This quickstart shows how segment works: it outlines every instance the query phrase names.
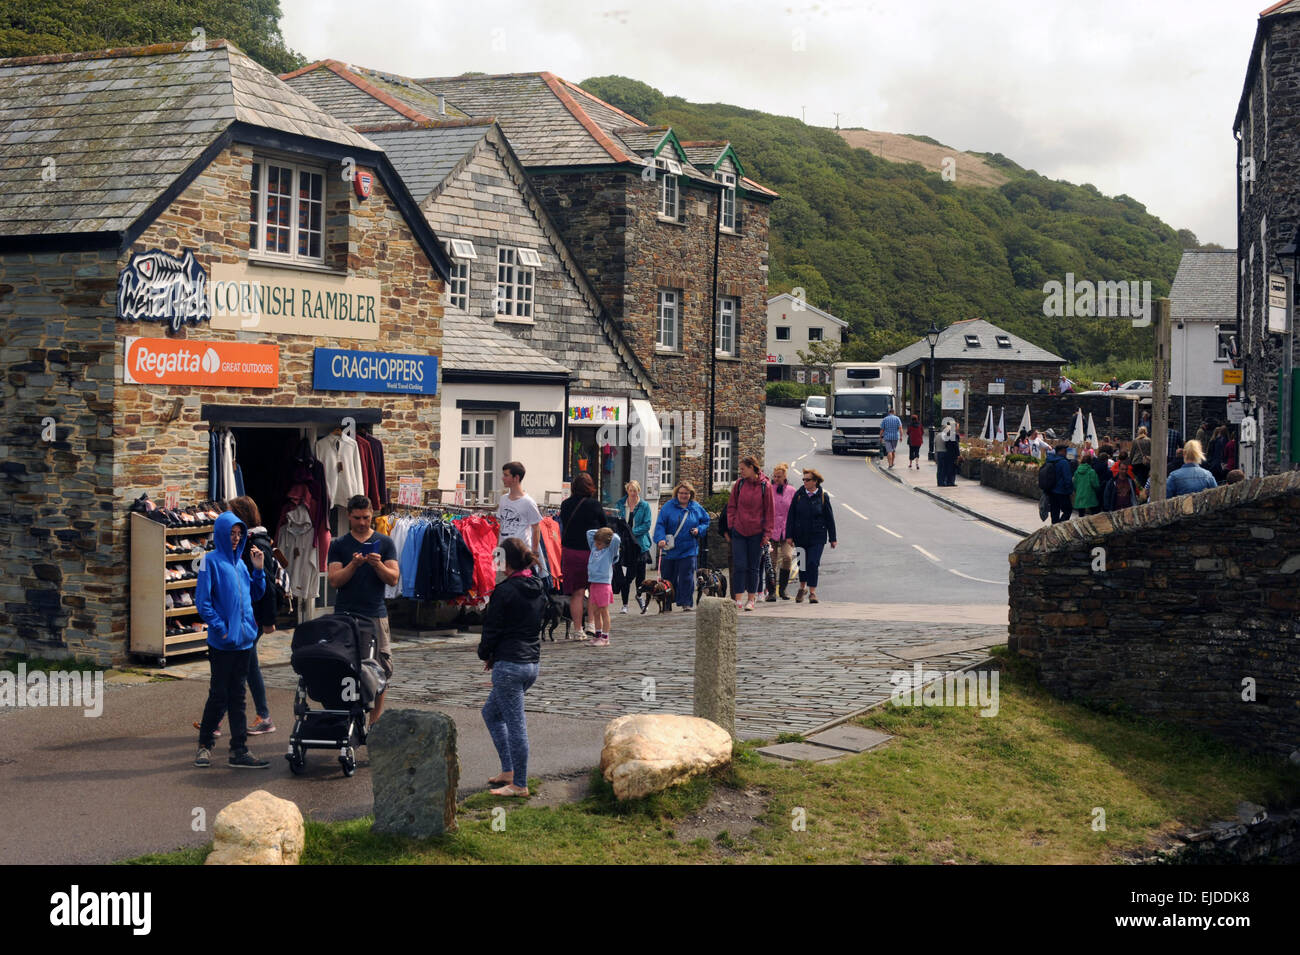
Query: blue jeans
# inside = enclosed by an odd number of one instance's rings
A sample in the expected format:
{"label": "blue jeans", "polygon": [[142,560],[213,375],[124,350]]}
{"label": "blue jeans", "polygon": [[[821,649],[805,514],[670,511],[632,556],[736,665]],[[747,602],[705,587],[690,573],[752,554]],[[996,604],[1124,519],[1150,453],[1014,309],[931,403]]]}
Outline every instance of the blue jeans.
{"label": "blue jeans", "polygon": [[267,702],[265,685],[258,661],[257,644],[260,640],[260,635],[253,645],[250,651],[247,685],[252,698],[257,716],[264,720],[269,719],[269,710]]}
{"label": "blue jeans", "polygon": [[743,536],[733,531],[731,535],[733,572],[732,590],[734,596],[743,593],[758,593],[761,562],[761,533],[749,536]]}
{"label": "blue jeans", "polygon": [[500,759],[502,773],[513,772],[513,785],[522,788],[527,788],[527,767],[529,751],[524,706],[524,694],[537,680],[540,665],[497,660],[492,667],[492,690],[481,712]]}
{"label": "blue jeans", "polygon": [[693,607],[697,554],[688,557],[676,558],[662,558],[660,566],[660,578],[672,582],[675,592],[675,603],[682,607]]}
{"label": "blue jeans", "polygon": [[802,585],[815,589],[818,583],[820,561],[826,544],[825,540],[815,544],[809,544],[805,546],[804,567],[800,574],[800,581]]}

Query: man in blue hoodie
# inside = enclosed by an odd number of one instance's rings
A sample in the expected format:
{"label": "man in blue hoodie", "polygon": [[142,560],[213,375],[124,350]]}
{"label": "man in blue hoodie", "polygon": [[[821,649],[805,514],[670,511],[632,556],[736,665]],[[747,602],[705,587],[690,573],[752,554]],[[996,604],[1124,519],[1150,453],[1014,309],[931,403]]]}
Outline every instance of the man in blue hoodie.
{"label": "man in blue hoodie", "polygon": [[231,734],[229,764],[233,768],[267,768],[270,762],[253,757],[246,745],[245,685],[251,649],[259,633],[252,606],[265,592],[264,556],[259,548],[251,553],[253,568],[251,573],[242,560],[248,529],[234,512],[226,511],[217,518],[213,533],[214,549],[203,558],[197,580],[194,603],[207,628],[210,671],[210,688],[201,723],[199,745],[193,765],[204,768],[210,765],[216,727],[223,713],[227,714]]}
{"label": "man in blue hoodie", "polygon": [[1067,456],[1069,445],[1059,443],[1047,457],[1044,465],[1056,468],[1055,484],[1052,490],[1048,492],[1050,505],[1051,523],[1055,524],[1069,519],[1072,512],[1073,470]]}

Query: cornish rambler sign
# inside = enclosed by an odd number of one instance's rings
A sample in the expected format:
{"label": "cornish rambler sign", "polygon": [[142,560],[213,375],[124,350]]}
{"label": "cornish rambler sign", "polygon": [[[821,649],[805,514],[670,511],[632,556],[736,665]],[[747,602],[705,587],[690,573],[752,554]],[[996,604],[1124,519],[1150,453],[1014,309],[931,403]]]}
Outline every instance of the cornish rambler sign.
{"label": "cornish rambler sign", "polygon": [[133,254],[126,267],[118,275],[117,308],[119,318],[131,321],[153,321],[168,325],[173,332],[185,325],[194,325],[211,319],[211,307],[208,295],[208,276],[190,250],[184,250],[179,258],[161,250],[150,250]]}

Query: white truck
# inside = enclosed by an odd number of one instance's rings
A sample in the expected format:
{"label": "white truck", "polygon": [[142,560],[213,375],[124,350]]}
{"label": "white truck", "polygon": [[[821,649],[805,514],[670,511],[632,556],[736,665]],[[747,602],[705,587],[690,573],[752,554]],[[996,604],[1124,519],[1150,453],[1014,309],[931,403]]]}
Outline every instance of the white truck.
{"label": "white truck", "polygon": [[881,424],[883,418],[896,409],[896,366],[891,363],[872,363],[840,362],[832,365],[831,423],[833,454],[882,451]]}

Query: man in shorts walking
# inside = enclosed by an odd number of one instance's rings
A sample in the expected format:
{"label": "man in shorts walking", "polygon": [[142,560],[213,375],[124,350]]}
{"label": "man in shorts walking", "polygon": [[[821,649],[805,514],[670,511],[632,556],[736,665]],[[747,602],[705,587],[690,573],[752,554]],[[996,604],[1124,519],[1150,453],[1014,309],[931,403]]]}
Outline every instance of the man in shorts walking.
{"label": "man in shorts walking", "polygon": [[891,411],[881,422],[881,434],[884,450],[887,456],[889,468],[893,469],[895,465],[895,456],[897,445],[900,439],[902,427],[901,419]]}
{"label": "man in shorts walking", "polygon": [[[376,650],[386,676],[390,681],[393,674],[390,628],[384,597],[385,586],[397,585],[400,578],[398,556],[394,543],[388,536],[375,532],[372,527],[373,511],[371,501],[365,495],[355,495],[347,504],[350,533],[333,541],[329,547],[327,573],[329,586],[336,591],[335,612],[366,618],[373,624],[377,638]],[[383,696],[381,692],[369,719],[372,725],[380,716],[383,706]]]}

